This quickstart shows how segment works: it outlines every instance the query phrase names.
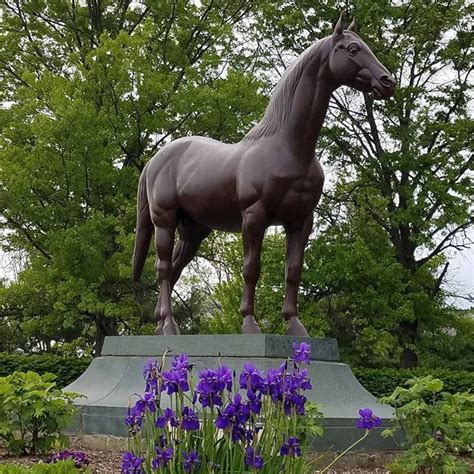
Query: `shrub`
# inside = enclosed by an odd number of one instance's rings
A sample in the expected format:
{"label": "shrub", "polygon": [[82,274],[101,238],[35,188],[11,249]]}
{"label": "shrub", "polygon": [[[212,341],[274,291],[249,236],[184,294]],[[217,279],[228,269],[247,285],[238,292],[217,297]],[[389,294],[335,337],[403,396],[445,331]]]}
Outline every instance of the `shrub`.
{"label": "shrub", "polygon": [[38,452],[47,452],[55,446],[67,446],[68,438],[60,433],[71,421],[76,410],[72,401],[80,395],[62,392],[56,385],[54,381],[55,377],[52,373],[41,376],[33,371],[27,372],[15,372],[9,376],[0,378],[0,438],[5,441],[8,449],[13,452],[24,454]]}
{"label": "shrub", "polygon": [[470,453],[474,442],[474,395],[468,392],[452,394],[443,391],[443,382],[430,376],[425,377],[410,379],[406,384],[408,388],[398,387],[390,396],[380,399],[384,403],[389,404],[395,408],[395,416],[392,427],[383,432],[383,436],[392,436],[399,428],[403,430],[406,439],[407,451],[389,467],[394,474],[417,473],[425,472],[436,473],[459,473],[468,472],[469,466],[457,456]]}
{"label": "shrub", "polygon": [[394,369],[390,368],[384,369],[370,369],[357,367],[353,369],[354,374],[362,385],[377,398],[388,396],[399,386],[404,386],[407,381],[415,377],[421,377],[430,375],[435,378],[440,379],[444,385],[444,391],[450,393],[464,392],[474,387],[474,372],[460,371],[453,371],[445,369],[418,368],[416,369]]}
{"label": "shrub", "polygon": [[79,469],[74,466],[74,462],[70,460],[66,461],[62,461],[55,464],[44,464],[42,463],[36,464],[30,467],[25,467],[15,464],[0,464],[0,472],[3,474],[80,474],[78,473],[87,474],[91,472],[89,469]]}
{"label": "shrub", "polygon": [[59,388],[63,388],[78,378],[86,369],[91,362],[91,358],[68,357],[51,354],[40,354],[24,355],[18,354],[0,353],[0,376],[6,376],[11,374],[16,371],[26,371],[30,370],[36,372],[41,375],[47,373],[51,373],[57,375],[56,383]]}

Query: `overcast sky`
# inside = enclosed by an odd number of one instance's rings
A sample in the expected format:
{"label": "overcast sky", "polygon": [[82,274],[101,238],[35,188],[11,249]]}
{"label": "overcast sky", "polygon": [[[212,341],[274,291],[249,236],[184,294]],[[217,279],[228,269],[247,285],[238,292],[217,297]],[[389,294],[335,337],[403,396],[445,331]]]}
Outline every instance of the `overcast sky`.
{"label": "overcast sky", "polygon": [[[470,248],[461,252],[456,252],[450,260],[450,265],[447,276],[447,285],[444,285],[450,290],[454,290],[459,294],[467,296],[468,295],[474,296],[474,246],[471,245]],[[457,307],[464,308],[471,308],[474,304],[459,298],[454,300]],[[471,239],[474,240],[474,229],[471,228],[470,232],[468,233]]]}

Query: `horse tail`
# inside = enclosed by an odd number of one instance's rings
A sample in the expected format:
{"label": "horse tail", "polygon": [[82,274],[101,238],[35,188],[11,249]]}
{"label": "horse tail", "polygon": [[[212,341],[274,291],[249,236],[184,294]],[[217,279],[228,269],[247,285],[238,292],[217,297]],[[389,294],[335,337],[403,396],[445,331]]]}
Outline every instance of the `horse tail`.
{"label": "horse tail", "polygon": [[140,177],[137,196],[137,215],[135,239],[132,268],[133,281],[139,281],[147,256],[153,231],[153,225],[150,216],[150,212],[147,193],[146,176],[146,166],[142,172]]}

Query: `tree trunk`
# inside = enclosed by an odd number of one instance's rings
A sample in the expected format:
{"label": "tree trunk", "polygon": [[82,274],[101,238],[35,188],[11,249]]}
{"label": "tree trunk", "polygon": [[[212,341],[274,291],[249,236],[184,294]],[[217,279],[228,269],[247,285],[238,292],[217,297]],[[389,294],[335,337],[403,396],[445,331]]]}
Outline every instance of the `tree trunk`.
{"label": "tree trunk", "polygon": [[101,313],[95,317],[96,327],[96,338],[94,354],[95,357],[100,357],[102,350],[104,342],[106,336],[116,335],[116,330],[114,322],[111,318],[104,317]]}
{"label": "tree trunk", "polygon": [[100,357],[104,342],[105,338],[105,334],[99,329],[98,325],[96,325],[97,330],[96,331],[96,339],[95,344],[94,357]]}
{"label": "tree trunk", "polygon": [[409,346],[415,346],[418,338],[418,321],[401,321],[399,324],[399,328],[398,335],[400,344],[403,348],[399,363],[400,368],[413,368],[418,366],[418,354]]}

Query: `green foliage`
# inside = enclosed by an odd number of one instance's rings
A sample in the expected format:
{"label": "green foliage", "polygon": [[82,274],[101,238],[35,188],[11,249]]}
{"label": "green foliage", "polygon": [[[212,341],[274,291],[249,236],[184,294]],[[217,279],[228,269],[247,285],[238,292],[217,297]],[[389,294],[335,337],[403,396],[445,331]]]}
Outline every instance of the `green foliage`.
{"label": "green foliage", "polygon": [[0,377],[0,439],[4,440],[8,449],[12,452],[25,454],[39,452],[47,452],[54,447],[60,447],[68,445],[68,438],[61,433],[71,422],[75,413],[73,400],[81,395],[70,392],[65,393],[58,389],[54,381],[55,377],[52,373],[41,376],[34,372],[17,372],[5,377]]}
{"label": "green foliage", "polygon": [[[281,232],[271,229],[265,237],[261,258],[261,276],[257,285],[255,303],[259,324],[263,332],[273,334],[286,334],[286,324],[281,314],[284,298],[285,284],[284,280],[285,270],[285,239]],[[215,260],[226,262],[226,277],[214,286],[212,295],[219,307],[214,313],[213,319],[209,321],[206,327],[207,331],[213,333],[239,333],[242,320],[239,310],[243,284],[242,271],[243,253],[241,235],[232,235],[224,240],[219,248],[212,250]],[[324,319],[315,317],[316,305],[303,288],[299,295],[299,315],[306,327],[313,336],[324,336],[329,329]],[[306,267],[305,272],[309,272]]]}
{"label": "green foliage", "polygon": [[412,369],[396,369],[392,368],[378,369],[356,367],[352,369],[354,374],[360,383],[371,393],[377,398],[389,396],[398,386],[404,386],[407,381],[415,377],[420,377],[431,376],[442,381],[445,392],[453,394],[470,390],[474,387],[474,372],[462,371],[454,371],[443,369],[422,368]]}
{"label": "green foliage", "polygon": [[[260,83],[251,72],[240,66],[240,40],[235,34],[235,25],[250,15],[249,2],[195,2],[155,1],[59,2],[55,0],[30,0],[19,2],[7,0],[2,11],[0,42],[0,61],[8,66],[0,71],[0,103],[8,105],[0,109],[2,188],[3,226],[9,230],[2,234],[4,251],[22,252],[27,263],[15,282],[0,290],[0,303],[9,333],[22,335],[11,343],[5,338],[0,351],[20,347],[28,351],[51,351],[51,341],[55,340],[55,350],[73,353],[78,350],[100,353],[105,335],[152,333],[153,308],[157,298],[152,258],[146,267],[142,284],[132,284],[130,267],[135,217],[135,196],[139,173],[148,159],[169,139],[192,134],[203,134],[221,140],[237,141],[262,110],[264,98],[259,92]],[[181,311],[183,327],[193,329],[188,312]]]}
{"label": "green foliage", "polygon": [[79,469],[74,466],[74,463],[71,459],[66,461],[61,461],[54,464],[35,464],[30,467],[25,467],[15,464],[0,464],[0,469],[3,474],[71,474],[82,473],[87,474],[92,471],[89,469]]}
{"label": "green foliage", "polygon": [[[130,283],[136,186],[139,173],[146,161],[167,141],[184,135],[201,134],[225,141],[237,141],[259,119],[277,76],[290,60],[316,39],[330,34],[341,10],[335,1],[286,0],[177,2],[173,0],[154,1],[60,2],[56,0],[4,0],[0,30],[0,103],[0,164],[2,171],[3,251],[24,254],[26,266],[12,284],[0,287],[0,351],[24,350],[99,355],[106,334],[152,334],[156,286],[151,254],[140,285]],[[334,97],[316,151],[332,181],[317,211],[314,237],[308,248],[299,298],[300,316],[312,335],[337,336],[344,361],[373,366],[437,366],[473,370],[474,322],[447,305],[448,260],[453,251],[467,247],[462,235],[471,226],[472,162],[470,151],[472,131],[472,36],[468,27],[473,5],[464,0],[394,1],[352,0],[345,3],[346,14],[356,16],[360,35],[400,82],[393,100],[381,103],[343,87]],[[212,236],[203,246],[200,263],[184,276],[175,298],[176,314],[183,332],[239,332],[242,259],[240,238]],[[261,280],[257,289],[256,314],[265,332],[280,333],[286,331],[280,314],[284,292],[283,237],[273,232],[265,240]]]}
{"label": "green foliage", "polygon": [[58,387],[62,388],[68,385],[78,378],[84,372],[91,362],[91,358],[85,357],[81,358],[77,357],[68,357],[51,354],[45,354],[29,355],[0,353],[0,376],[6,376],[18,371],[32,371],[42,375],[50,372],[56,376],[55,382]]}
{"label": "green foliage", "polygon": [[321,411],[322,405],[309,401],[307,401],[305,405],[305,416],[299,421],[297,435],[298,433],[298,439],[302,440],[303,444],[307,444],[310,445],[312,439],[316,437],[320,437],[324,435],[324,428],[321,423],[324,417]]}
{"label": "green foliage", "polygon": [[474,371],[474,320],[472,316],[472,311],[449,311],[447,314],[450,320],[449,327],[439,330],[428,331],[421,340],[420,351],[424,356],[425,365],[431,367],[443,367],[458,370]]}
{"label": "green foliage", "polygon": [[407,449],[401,457],[396,459],[390,469],[395,473],[416,473],[421,472],[446,473],[460,473],[469,471],[469,466],[460,460],[457,456],[471,453],[474,440],[474,394],[467,392],[451,394],[443,391],[443,382],[430,376],[409,379],[405,385],[409,388],[397,387],[391,395],[380,400],[384,403],[389,404],[395,408],[395,417],[393,426],[383,432],[383,436],[391,436],[399,429],[403,430],[407,445]]}

